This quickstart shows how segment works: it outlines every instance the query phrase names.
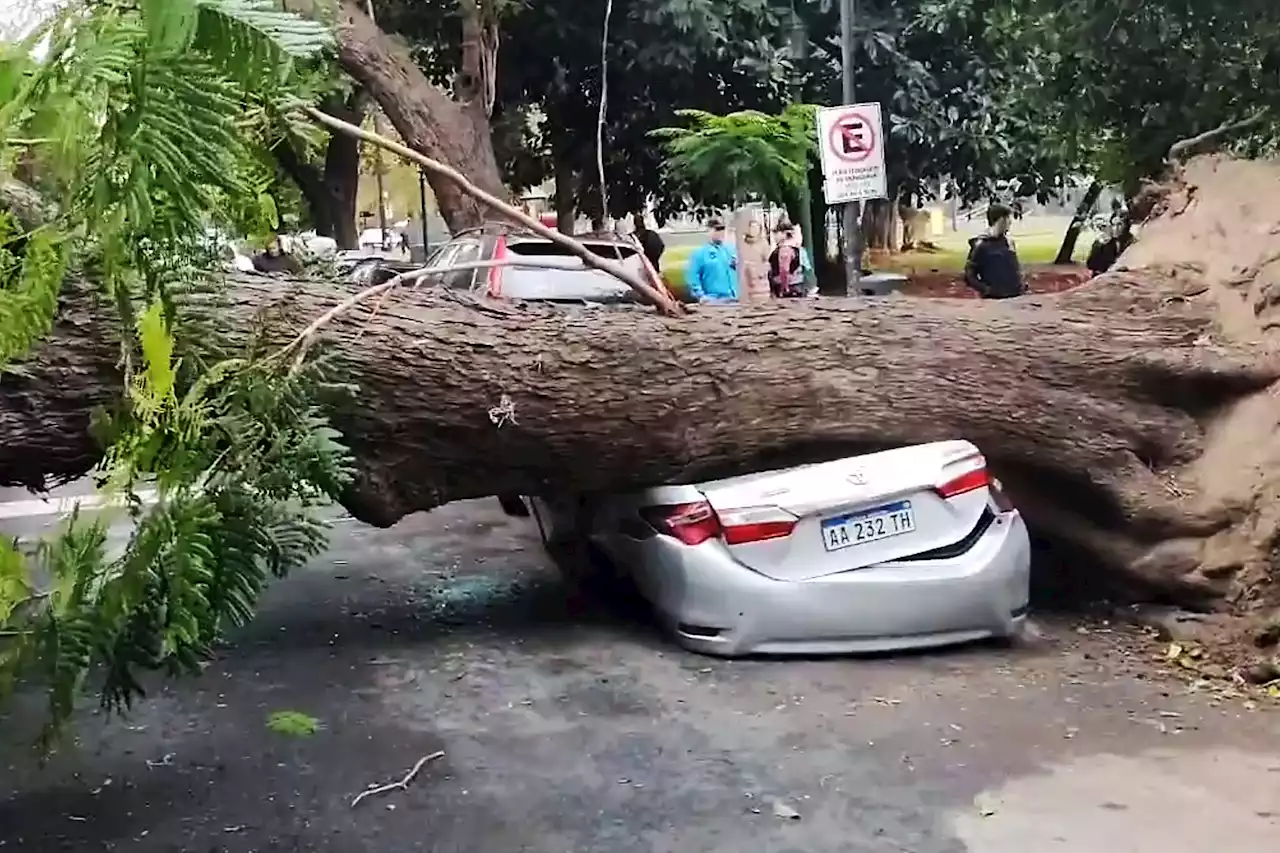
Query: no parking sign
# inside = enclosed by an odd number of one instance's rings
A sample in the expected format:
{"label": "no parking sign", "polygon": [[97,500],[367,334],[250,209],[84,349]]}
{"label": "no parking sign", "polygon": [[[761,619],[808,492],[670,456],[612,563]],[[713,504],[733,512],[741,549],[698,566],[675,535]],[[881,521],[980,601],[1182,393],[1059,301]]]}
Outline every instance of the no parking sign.
{"label": "no parking sign", "polygon": [[887,191],[883,132],[880,103],[864,103],[847,106],[826,108],[819,111],[817,121],[826,202],[831,205],[887,197]]}

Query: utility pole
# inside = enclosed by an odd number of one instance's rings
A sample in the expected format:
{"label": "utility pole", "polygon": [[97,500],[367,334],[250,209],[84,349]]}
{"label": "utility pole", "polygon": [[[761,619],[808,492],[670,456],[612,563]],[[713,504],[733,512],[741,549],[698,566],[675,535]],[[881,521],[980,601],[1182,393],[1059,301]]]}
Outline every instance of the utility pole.
{"label": "utility pole", "polygon": [[[386,200],[384,188],[384,168],[382,147],[374,145],[374,165],[377,191],[380,234],[380,244],[383,248],[387,248],[387,219]],[[375,134],[382,135],[379,119],[380,111],[375,102],[373,109],[373,129]],[[373,0],[367,0],[366,4],[368,17],[376,24]],[[425,233],[425,219],[424,221],[424,235]]]}
{"label": "utility pole", "polygon": [[426,177],[424,169],[419,168],[418,172],[419,182],[421,225],[422,248],[423,246],[423,262],[429,254],[429,246],[427,216]]}
{"label": "utility pole", "polygon": [[[842,205],[842,230],[843,234],[842,251],[846,276],[846,295],[859,295],[862,262],[861,203],[856,201]],[[843,100],[846,106],[856,103],[855,76],[854,26],[856,11],[856,0],[841,0],[840,11],[843,80]]]}
{"label": "utility pole", "polygon": [[[791,98],[793,103],[798,104],[803,102],[803,81],[800,65],[808,55],[808,33],[796,8],[796,0],[792,0],[789,40],[789,52],[793,67],[791,83]],[[805,183],[798,194],[800,208],[798,212],[798,221],[792,224],[800,226],[804,247],[816,264],[819,257],[817,253],[820,245],[824,256],[827,242],[826,222],[814,223],[812,216],[812,199],[806,174]],[[821,244],[814,229],[821,229]]]}

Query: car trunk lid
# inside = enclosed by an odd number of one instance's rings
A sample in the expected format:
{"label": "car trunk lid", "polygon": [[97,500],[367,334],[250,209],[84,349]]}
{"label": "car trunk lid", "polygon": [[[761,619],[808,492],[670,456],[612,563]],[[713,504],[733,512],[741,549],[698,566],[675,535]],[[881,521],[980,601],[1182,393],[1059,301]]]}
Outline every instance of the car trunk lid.
{"label": "car trunk lid", "polygon": [[724,525],[723,540],[735,559],[762,574],[782,580],[805,580],[901,559],[959,542],[979,524],[988,508],[989,494],[985,461],[975,446],[966,441],[947,441],[894,449],[864,456],[705,483],[698,486]]}

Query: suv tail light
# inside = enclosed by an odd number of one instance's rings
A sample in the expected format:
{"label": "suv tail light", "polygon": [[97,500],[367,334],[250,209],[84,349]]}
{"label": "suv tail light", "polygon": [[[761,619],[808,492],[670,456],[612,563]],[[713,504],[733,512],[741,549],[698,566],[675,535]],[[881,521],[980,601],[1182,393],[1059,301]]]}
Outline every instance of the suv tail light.
{"label": "suv tail light", "polygon": [[714,538],[723,537],[726,544],[736,545],[789,537],[798,522],[795,516],[777,507],[751,507],[717,512],[707,501],[649,507],[640,510],[641,516],[657,531],[675,538],[687,545],[697,545]]}
{"label": "suv tail light", "polygon": [[[487,293],[489,297],[498,298],[501,294],[501,286],[503,267],[499,266],[493,266],[488,271],[488,284]],[[498,236],[495,243],[492,261],[499,262],[506,260],[508,252],[505,236]]]}

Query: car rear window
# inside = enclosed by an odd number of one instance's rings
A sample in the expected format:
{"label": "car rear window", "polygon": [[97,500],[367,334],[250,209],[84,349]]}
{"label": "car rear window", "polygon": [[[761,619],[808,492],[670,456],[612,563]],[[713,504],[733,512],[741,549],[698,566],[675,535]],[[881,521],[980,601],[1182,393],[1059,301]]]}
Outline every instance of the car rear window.
{"label": "car rear window", "polygon": [[[610,303],[635,301],[635,295],[629,286],[608,273],[586,267],[580,259],[568,255],[555,269],[514,264],[505,268],[501,280],[501,297],[511,299],[540,300],[563,302],[595,302]],[[633,251],[629,257],[623,256],[622,265],[640,277],[646,275],[640,256]]]}

